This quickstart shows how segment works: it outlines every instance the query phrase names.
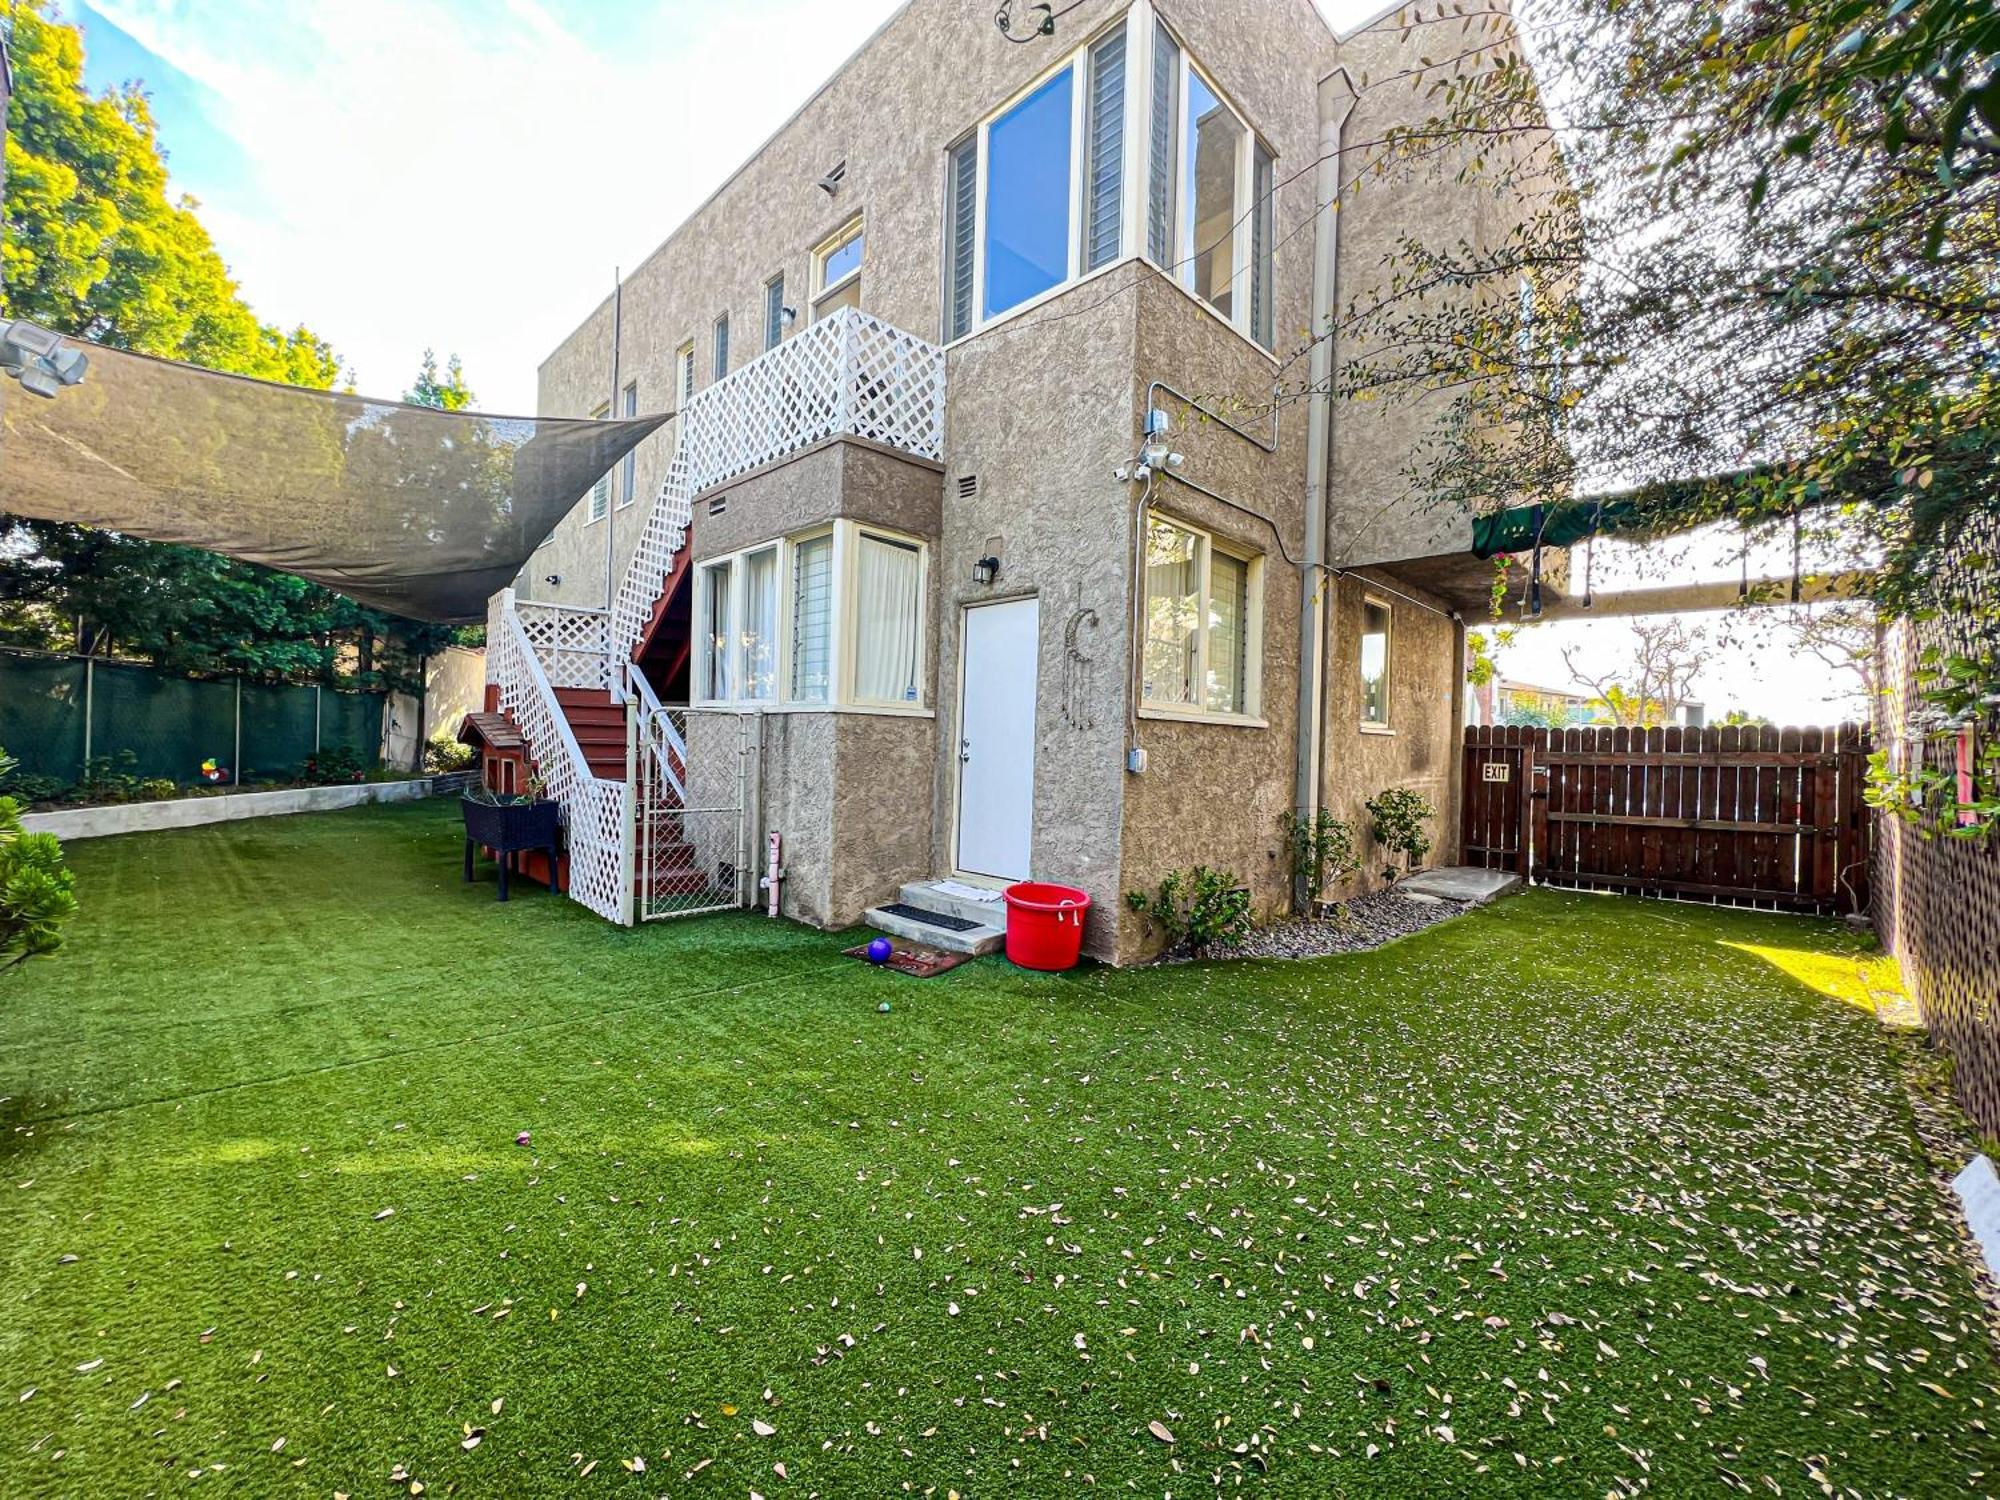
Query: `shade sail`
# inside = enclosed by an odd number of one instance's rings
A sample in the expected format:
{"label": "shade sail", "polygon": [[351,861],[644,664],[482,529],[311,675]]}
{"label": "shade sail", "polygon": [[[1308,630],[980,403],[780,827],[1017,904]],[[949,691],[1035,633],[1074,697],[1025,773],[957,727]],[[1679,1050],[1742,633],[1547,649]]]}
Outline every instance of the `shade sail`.
{"label": "shade sail", "polygon": [[88,378],[49,401],[0,380],[0,511],[199,547],[312,579],[371,606],[445,624],[484,620],[488,596],[511,582],[532,551],[591,486],[667,416],[611,420],[506,417],[435,409],[263,382],[110,349],[91,348]]}

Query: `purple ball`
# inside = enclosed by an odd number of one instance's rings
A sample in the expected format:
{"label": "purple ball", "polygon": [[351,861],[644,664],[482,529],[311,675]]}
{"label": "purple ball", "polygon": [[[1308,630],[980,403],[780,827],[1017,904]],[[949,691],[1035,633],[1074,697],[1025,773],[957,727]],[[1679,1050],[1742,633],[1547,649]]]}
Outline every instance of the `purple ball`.
{"label": "purple ball", "polygon": [[871,940],[867,947],[867,957],[870,962],[879,965],[886,963],[893,956],[893,945],[888,938],[878,937]]}

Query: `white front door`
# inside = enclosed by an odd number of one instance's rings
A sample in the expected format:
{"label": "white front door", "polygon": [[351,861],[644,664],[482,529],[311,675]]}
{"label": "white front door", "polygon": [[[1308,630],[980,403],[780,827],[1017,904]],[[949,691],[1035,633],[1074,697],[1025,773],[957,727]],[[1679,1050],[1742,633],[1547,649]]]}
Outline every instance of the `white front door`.
{"label": "white front door", "polygon": [[1038,601],[1029,598],[967,608],[963,614],[963,667],[960,713],[957,867],[963,873],[1020,881],[1029,876],[1033,802],[1038,634]]}

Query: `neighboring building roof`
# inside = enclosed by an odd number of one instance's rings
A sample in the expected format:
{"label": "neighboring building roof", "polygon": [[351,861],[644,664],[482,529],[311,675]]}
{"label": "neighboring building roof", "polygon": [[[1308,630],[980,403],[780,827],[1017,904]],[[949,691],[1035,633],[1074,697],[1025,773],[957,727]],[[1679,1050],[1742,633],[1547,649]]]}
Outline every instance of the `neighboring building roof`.
{"label": "neighboring building roof", "polygon": [[455,736],[459,742],[467,744],[482,744],[488,748],[498,750],[526,750],[525,741],[517,726],[506,714],[497,712],[474,712],[466,714]]}

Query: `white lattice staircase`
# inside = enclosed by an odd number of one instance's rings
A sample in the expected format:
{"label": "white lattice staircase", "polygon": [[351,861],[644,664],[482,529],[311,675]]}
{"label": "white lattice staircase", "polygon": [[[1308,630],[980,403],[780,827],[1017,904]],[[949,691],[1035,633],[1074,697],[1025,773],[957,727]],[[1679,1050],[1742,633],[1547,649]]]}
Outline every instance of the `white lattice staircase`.
{"label": "white lattice staircase", "polygon": [[[706,880],[685,840],[646,834],[685,791],[686,747],[669,709],[659,704],[635,663],[657,640],[675,590],[686,586],[685,548],[699,492],[833,436],[859,436],[933,460],[941,458],[945,391],[943,350],[850,307],[824,318],[688,400],[677,416],[676,448],[609,610],[527,602],[504,594],[498,642],[489,641],[489,672],[499,688],[500,706],[520,728],[542,783],[561,806],[569,836],[570,896],[610,920],[628,924],[648,911],[646,895],[692,890]],[[636,788],[626,783],[628,733],[643,772]]]}

